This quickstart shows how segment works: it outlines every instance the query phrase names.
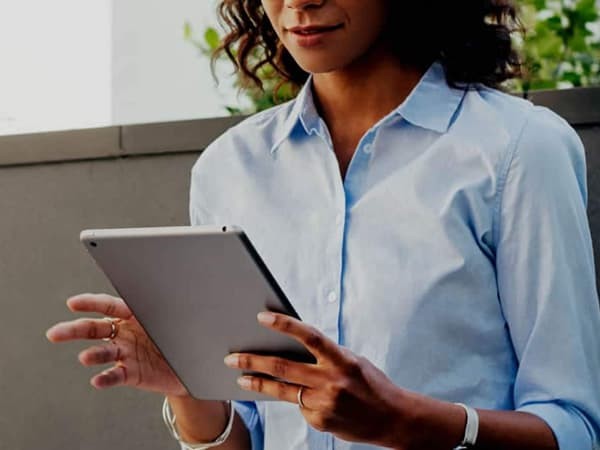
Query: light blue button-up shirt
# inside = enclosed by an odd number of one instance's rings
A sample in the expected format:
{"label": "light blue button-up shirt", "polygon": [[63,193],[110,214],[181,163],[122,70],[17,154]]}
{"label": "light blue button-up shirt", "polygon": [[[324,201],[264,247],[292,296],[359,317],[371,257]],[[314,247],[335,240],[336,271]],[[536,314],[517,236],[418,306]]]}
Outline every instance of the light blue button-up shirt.
{"label": "light blue button-up shirt", "polygon": [[[586,213],[587,196],[584,146],[575,132],[562,118],[546,108],[480,85],[467,91],[447,86],[441,64],[434,62],[402,104],[369,129],[360,141],[343,180],[327,128],[314,107],[310,77],[295,100],[251,116],[216,139],[202,154],[192,169],[190,208],[191,224],[236,224],[243,228],[304,321],[315,326],[336,342],[365,357],[386,373],[397,386],[451,402],[462,402],[478,408],[525,411],[541,417],[554,431],[561,450],[600,449],[600,315],[590,234]],[[376,447],[344,441],[309,427],[294,403],[260,401],[234,404],[250,431],[254,450],[325,449],[359,450]]]}

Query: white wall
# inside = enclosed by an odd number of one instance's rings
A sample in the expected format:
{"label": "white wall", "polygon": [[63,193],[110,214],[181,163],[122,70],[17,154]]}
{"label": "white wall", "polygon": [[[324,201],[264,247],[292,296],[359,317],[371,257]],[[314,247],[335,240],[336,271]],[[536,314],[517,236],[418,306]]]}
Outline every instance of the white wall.
{"label": "white wall", "polygon": [[3,58],[0,70],[0,135],[148,122],[179,120],[228,115],[223,105],[237,103],[226,79],[217,90],[211,76],[208,59],[198,53],[194,46],[183,39],[183,24],[188,19],[199,38],[207,25],[215,25],[214,0],[121,0],[0,0],[0,54]]}
{"label": "white wall", "polygon": [[11,134],[58,129],[65,129],[104,125],[110,121],[110,17],[111,3],[107,0],[13,0],[0,0],[0,53],[2,60],[0,71],[0,134]]}
{"label": "white wall", "polygon": [[[175,120],[228,115],[223,105],[228,101],[220,96],[215,87],[210,71],[208,58],[199,54],[198,50],[183,38],[183,27],[186,20],[191,23],[197,38],[201,38],[205,27],[216,23],[214,0],[180,0],[166,2],[162,0],[115,0],[113,8],[113,31],[112,40],[113,61],[112,116],[113,122],[118,124]],[[222,82],[225,92],[227,83]]]}

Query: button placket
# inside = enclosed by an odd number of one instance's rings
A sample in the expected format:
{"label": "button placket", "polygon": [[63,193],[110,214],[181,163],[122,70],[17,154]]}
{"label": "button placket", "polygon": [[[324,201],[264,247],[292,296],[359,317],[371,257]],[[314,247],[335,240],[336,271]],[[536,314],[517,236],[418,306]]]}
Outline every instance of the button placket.
{"label": "button placket", "polygon": [[338,331],[338,324],[340,309],[339,277],[342,261],[342,255],[343,249],[345,212],[338,209],[332,219],[336,223],[332,228],[333,238],[330,242],[329,250],[335,262],[330,268],[337,267],[331,274],[333,276],[325,287],[322,299],[324,310],[322,318],[323,329],[322,330],[329,338],[337,342],[339,338]]}

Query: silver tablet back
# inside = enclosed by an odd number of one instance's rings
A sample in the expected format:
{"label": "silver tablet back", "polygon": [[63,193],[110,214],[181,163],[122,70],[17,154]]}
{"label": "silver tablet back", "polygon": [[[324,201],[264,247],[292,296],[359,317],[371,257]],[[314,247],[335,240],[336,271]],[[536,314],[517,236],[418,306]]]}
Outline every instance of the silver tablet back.
{"label": "silver tablet back", "polygon": [[296,341],[259,325],[255,317],[259,311],[270,310],[297,316],[292,307],[240,227],[188,226],[174,227],[83,230],[80,239],[144,328],[193,397],[205,399],[268,400],[273,398],[240,389],[235,380],[242,372],[224,366],[223,359],[228,353],[242,351],[266,354],[281,354],[292,359],[314,361],[309,353]]}

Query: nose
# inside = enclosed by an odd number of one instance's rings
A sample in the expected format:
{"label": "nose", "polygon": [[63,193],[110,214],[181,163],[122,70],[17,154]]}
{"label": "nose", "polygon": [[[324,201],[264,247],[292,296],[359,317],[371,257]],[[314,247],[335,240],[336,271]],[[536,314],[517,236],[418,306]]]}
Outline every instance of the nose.
{"label": "nose", "polygon": [[292,9],[307,9],[313,7],[319,7],[324,4],[326,0],[285,0],[285,7]]}

